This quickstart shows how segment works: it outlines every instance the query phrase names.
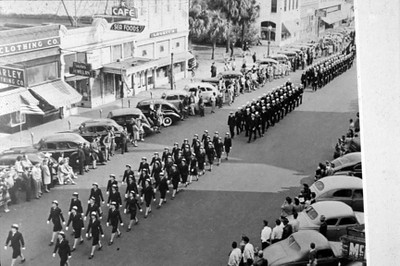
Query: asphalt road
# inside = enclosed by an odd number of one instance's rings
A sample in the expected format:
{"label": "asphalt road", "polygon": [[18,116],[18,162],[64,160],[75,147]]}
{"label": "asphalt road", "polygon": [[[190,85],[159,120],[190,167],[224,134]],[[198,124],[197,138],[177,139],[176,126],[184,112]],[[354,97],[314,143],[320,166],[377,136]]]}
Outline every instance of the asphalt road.
{"label": "asphalt road", "polygon": [[[280,214],[279,208],[286,195],[293,197],[299,193],[301,182],[310,182],[317,163],[332,158],[334,143],[347,129],[349,119],[358,111],[356,69],[355,65],[353,68],[316,93],[306,90],[302,105],[283,119],[279,124],[269,130],[265,136],[249,144],[243,134],[234,138],[230,161],[225,161],[180,193],[174,201],[168,200],[167,204],[158,210],[154,209],[151,215],[146,219],[140,214],[140,223],[129,233],[122,231],[122,238],[116,240],[113,246],[105,246],[102,251],[96,252],[93,260],[87,260],[90,253],[90,241],[85,241],[73,254],[70,265],[166,265],[226,265],[231,241],[240,241],[241,234],[246,234],[255,246],[260,246],[259,234],[262,227],[262,219],[268,219],[271,224]],[[226,124],[228,113],[250,100],[287,80],[280,79],[253,93],[243,95],[230,107],[225,107],[214,114],[208,114],[202,118],[196,117],[166,129],[160,134],[149,137],[136,149],[131,148],[128,154],[115,156],[110,163],[79,178],[77,186],[68,186],[58,187],[41,199],[12,206],[11,212],[0,217],[0,240],[5,240],[11,223],[18,223],[26,241],[26,265],[59,265],[58,258],[52,259],[52,250],[48,245],[51,236],[52,226],[45,225],[52,199],[58,199],[65,216],[72,192],[79,191],[83,203],[87,201],[90,184],[95,181],[105,186],[110,173],[122,175],[125,163],[131,163],[136,170],[141,156],[151,157],[154,151],[162,151],[165,146],[171,147],[174,141],[181,143],[184,138],[191,139],[194,133],[201,135],[205,128],[212,133],[217,130],[222,136],[228,129]],[[0,251],[1,264],[9,265],[11,256],[11,249]],[[105,228],[106,234],[103,244],[109,239],[111,228]],[[293,82],[298,82],[300,71],[291,76]],[[123,215],[124,223],[128,223],[128,216]],[[72,242],[72,237],[68,235],[68,239]]]}

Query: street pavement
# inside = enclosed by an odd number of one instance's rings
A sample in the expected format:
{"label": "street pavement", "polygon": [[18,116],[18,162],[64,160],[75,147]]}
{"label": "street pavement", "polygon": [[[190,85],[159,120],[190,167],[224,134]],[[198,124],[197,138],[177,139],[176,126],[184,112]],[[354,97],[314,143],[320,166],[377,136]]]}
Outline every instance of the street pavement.
{"label": "street pavement", "polygon": [[[226,264],[232,241],[240,241],[241,235],[246,234],[255,246],[261,246],[259,237],[263,219],[269,220],[271,227],[280,214],[280,206],[286,196],[295,197],[299,192],[301,182],[310,183],[318,162],[331,159],[335,140],[347,131],[349,118],[353,118],[358,110],[356,68],[354,67],[317,92],[307,89],[304,95],[303,104],[268,131],[264,137],[249,144],[243,134],[235,137],[230,158],[200,178],[200,182],[195,182],[160,209],[153,208],[153,212],[144,220],[143,213],[139,215],[140,222],[129,234],[122,230],[122,238],[116,239],[113,246],[105,246],[102,251],[96,252],[93,260],[87,260],[90,253],[90,241],[85,241],[73,254],[70,265],[212,265],[222,265]],[[130,147],[130,152],[124,155],[115,155],[110,163],[79,177],[77,186],[68,186],[58,187],[43,196],[41,200],[11,206],[11,212],[0,216],[0,240],[5,238],[11,224],[18,223],[26,241],[26,265],[58,265],[58,260],[51,257],[53,250],[48,245],[53,227],[45,224],[52,200],[57,199],[65,217],[72,192],[79,191],[85,209],[91,183],[95,181],[105,187],[109,173],[115,173],[120,181],[126,163],[131,163],[136,170],[143,155],[150,159],[154,151],[162,151],[165,146],[171,147],[175,141],[181,143],[185,137],[190,140],[195,133],[201,135],[206,128],[211,133],[218,130],[222,137],[228,129],[226,124],[229,111],[233,110],[273,88],[284,83],[287,79],[280,79],[267,84],[264,88],[240,96],[231,107],[226,106],[213,114],[207,109],[205,117],[192,117],[177,125],[163,129],[161,134],[150,136],[136,148]],[[0,250],[1,262],[8,266],[12,251]],[[290,76],[293,82],[299,83],[300,70]],[[103,220],[106,235],[103,244],[109,240],[111,228],[106,228]],[[128,222],[128,215],[123,215],[125,226]],[[86,113],[93,115],[99,110]],[[72,237],[68,234],[68,239],[72,242]],[[120,187],[124,192],[125,186]]]}

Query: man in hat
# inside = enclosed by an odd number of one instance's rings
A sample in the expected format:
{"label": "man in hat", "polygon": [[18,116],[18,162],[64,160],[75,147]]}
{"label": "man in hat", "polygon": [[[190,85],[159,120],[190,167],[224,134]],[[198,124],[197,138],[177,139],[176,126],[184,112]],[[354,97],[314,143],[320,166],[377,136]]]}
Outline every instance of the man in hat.
{"label": "man in hat", "polygon": [[125,180],[127,180],[130,175],[134,176],[134,172],[132,171],[131,166],[130,164],[127,164],[123,176],[122,184],[124,184]]}
{"label": "man in hat", "polygon": [[79,193],[77,192],[75,192],[71,195],[73,196],[71,200],[69,210],[69,215],[70,213],[71,212],[73,207],[75,207],[77,208],[77,212],[82,214],[83,213],[83,209],[82,204],[79,198]]}
{"label": "man in hat", "polygon": [[50,246],[52,246],[57,235],[62,229],[62,226],[61,221],[65,226],[65,222],[61,209],[57,206],[59,205],[57,200],[54,200],[52,203],[52,207],[51,207],[49,216],[47,220],[47,224],[51,223],[50,222],[51,219],[53,223],[53,231],[51,241],[49,245]]}
{"label": "man in hat", "polygon": [[78,207],[74,205],[69,216],[69,218],[65,230],[68,231],[68,227],[72,221],[72,225],[74,237],[74,242],[73,247],[71,252],[75,251],[79,239],[81,245],[83,242],[83,238],[81,232],[84,228],[84,224],[82,215],[83,214],[78,212]]}
{"label": "man in hat", "polygon": [[230,111],[230,115],[229,115],[227,124],[228,124],[230,132],[231,137],[234,138],[235,132],[236,120],[235,115],[233,111]]}
{"label": "man in hat", "polygon": [[11,266],[15,265],[16,259],[21,256],[21,263],[25,263],[25,258],[21,251],[21,247],[24,251],[25,249],[25,245],[24,240],[22,235],[19,231],[19,227],[18,224],[14,224],[11,226],[11,230],[10,230],[5,244],[4,249],[7,250],[7,247],[10,243],[10,247],[12,247],[13,251],[12,257]]}
{"label": "man in hat", "polygon": [[128,198],[126,199],[126,203],[124,211],[125,215],[128,211],[130,214],[130,221],[128,225],[127,232],[131,231],[131,230],[133,222],[134,220],[137,225],[139,221],[137,217],[137,210],[138,208],[141,213],[142,211],[142,210],[138,202],[135,191],[130,191],[129,194]]}
{"label": "man in hat", "polygon": [[122,236],[121,235],[121,233],[118,227],[119,222],[123,227],[123,222],[119,211],[117,208],[117,203],[115,202],[111,202],[109,211],[106,225],[108,226],[112,226],[111,238],[108,244],[111,245],[113,244],[114,238],[116,233],[118,233],[118,237]]}
{"label": "man in hat", "polygon": [[68,260],[69,259],[71,258],[71,252],[68,240],[65,237],[65,233],[61,231],[58,235],[57,244],[56,242],[55,248],[53,252],[53,257],[55,257],[58,250],[58,253],[60,257],[60,266],[69,265]]}

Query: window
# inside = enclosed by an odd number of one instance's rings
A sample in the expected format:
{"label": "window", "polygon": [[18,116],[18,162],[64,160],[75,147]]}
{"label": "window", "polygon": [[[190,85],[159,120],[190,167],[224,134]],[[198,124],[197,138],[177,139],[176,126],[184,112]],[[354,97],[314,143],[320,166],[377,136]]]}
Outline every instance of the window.
{"label": "window", "polygon": [[357,220],[353,217],[345,217],[344,219],[343,217],[339,223],[339,225],[349,225],[356,224],[357,222]]}
{"label": "window", "polygon": [[180,42],[176,42],[176,48],[180,47]]}
{"label": "window", "polygon": [[337,224],[338,219],[334,219],[336,218],[332,219],[327,219],[326,221],[327,225],[331,225],[332,226]]}
{"label": "window", "polygon": [[288,11],[290,11],[291,7],[291,1],[293,0],[288,0]]}
{"label": "window", "polygon": [[134,56],[134,53],[133,42],[127,42],[129,43],[125,43],[123,44],[124,52],[124,58],[130,58]]}
{"label": "window", "polygon": [[271,0],[271,13],[277,13],[277,0]]}
{"label": "window", "polygon": [[142,54],[143,58],[145,56],[147,56],[147,51],[146,50],[142,50]]}
{"label": "window", "polygon": [[341,189],[343,190],[339,190],[334,193],[333,192],[333,197],[351,197],[352,195],[352,191],[349,189]]}
{"label": "window", "polygon": [[164,46],[162,44],[160,47],[160,52],[164,52]]}
{"label": "window", "polygon": [[167,0],[167,11],[170,12],[170,0]]}
{"label": "window", "polygon": [[143,15],[144,13],[144,0],[141,0],[141,6],[140,11],[141,9],[140,14]]}
{"label": "window", "polygon": [[47,148],[48,149],[55,150],[56,148],[56,144],[54,143],[48,143],[46,144]]}
{"label": "window", "polygon": [[296,9],[298,9],[298,0],[296,0]]}
{"label": "window", "polygon": [[288,10],[287,9],[287,0],[284,0],[284,11]]}
{"label": "window", "polygon": [[295,7],[295,0],[292,0],[292,11]]}
{"label": "window", "polygon": [[311,220],[313,220],[317,218],[318,216],[318,214],[312,206],[311,206],[307,208],[306,211],[307,214]]}
{"label": "window", "polygon": [[64,73],[69,73],[69,68],[73,66],[73,62],[75,61],[75,54],[70,54],[68,55],[64,55],[64,59],[65,65]]}
{"label": "window", "polygon": [[178,0],[178,9],[181,10],[182,10],[182,0]]}
{"label": "window", "polygon": [[57,62],[51,62],[53,63],[49,63],[41,65],[34,66],[27,68],[27,72],[26,74],[28,78],[28,85],[31,86],[50,80],[54,80],[58,78],[58,66]]}
{"label": "window", "polygon": [[169,95],[171,96],[167,96],[166,99],[167,100],[178,100],[178,95]]}
{"label": "window", "polygon": [[353,198],[363,198],[363,191],[362,189],[358,189],[354,191]]}
{"label": "window", "polygon": [[122,45],[116,45],[112,46],[112,61],[114,62],[118,60],[118,59],[122,59]]}
{"label": "window", "polygon": [[155,0],[154,3],[155,3],[154,8],[154,12],[157,13],[158,9],[158,0]]}
{"label": "window", "polygon": [[325,258],[330,258],[334,257],[334,255],[331,249],[321,249],[323,250],[318,250],[317,253],[317,257],[318,259]]}

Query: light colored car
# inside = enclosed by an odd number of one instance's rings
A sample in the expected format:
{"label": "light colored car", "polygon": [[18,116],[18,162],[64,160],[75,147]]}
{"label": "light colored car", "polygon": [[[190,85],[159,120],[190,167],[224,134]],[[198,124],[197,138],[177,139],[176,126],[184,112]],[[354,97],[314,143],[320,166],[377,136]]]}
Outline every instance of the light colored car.
{"label": "light colored car", "polygon": [[189,97],[190,93],[188,91],[184,90],[168,90],[170,91],[166,91],[161,95],[161,99],[165,100],[171,103],[179,110],[179,107],[180,103],[183,103],[183,99],[184,101],[185,97]]}
{"label": "light colored car", "polygon": [[349,153],[337,158],[330,162],[335,165],[334,169],[333,169],[335,173],[338,172],[353,171],[357,172],[361,172],[362,168],[361,157],[361,152],[351,152],[353,153]]}
{"label": "light colored car", "polygon": [[358,178],[359,177],[334,175],[322,178],[314,183],[309,189],[316,194],[316,201],[340,201],[345,203],[351,207],[355,211],[359,211],[363,212],[363,190],[362,179]]}
{"label": "light colored car", "polygon": [[89,120],[82,122],[80,127],[79,130],[80,135],[84,138],[90,142],[91,142],[93,138],[99,135],[101,139],[107,135],[108,133],[108,129],[113,127],[115,136],[115,142],[118,143],[121,135],[122,130],[123,132],[123,127],[118,124],[113,120],[108,118],[104,118],[102,119],[97,119]]}
{"label": "light colored car", "polygon": [[210,98],[213,93],[217,96],[219,92],[218,93],[218,88],[210,83],[202,82],[193,82],[185,86],[184,90],[189,92],[189,93],[193,92],[194,95],[196,100],[196,104],[198,101],[200,93],[201,94],[203,98],[203,100],[205,104],[209,104],[210,102]]}
{"label": "light colored car", "polygon": [[301,265],[306,266],[309,262],[310,243],[315,243],[317,256],[318,265],[337,265],[341,260],[341,242],[329,242],[323,235],[316,231],[312,230],[302,230],[295,233],[283,240],[271,245],[263,250],[263,257],[268,260],[268,266],[293,265]]}
{"label": "light colored car", "polygon": [[[347,227],[362,224],[364,224],[364,217],[363,213],[359,212],[354,212],[352,208],[346,204],[342,202],[338,201],[321,201],[313,204],[303,211],[298,214],[299,230],[316,230],[318,231],[321,224],[321,220],[320,219],[322,215],[325,216],[328,227],[327,234],[327,239],[331,241],[339,241],[340,237],[346,234]],[[294,218],[290,215],[287,219],[291,220]]]}
{"label": "light colored car", "polygon": [[118,125],[123,126],[127,126],[133,118],[134,119],[140,119],[141,121],[146,135],[149,134],[153,133],[153,126],[149,120],[147,118],[142,112],[139,108],[123,108],[117,109],[110,111],[107,117],[115,121]]}

